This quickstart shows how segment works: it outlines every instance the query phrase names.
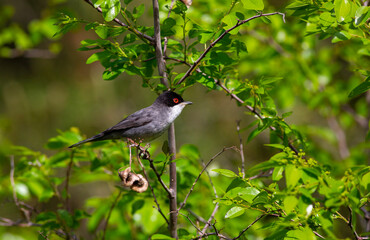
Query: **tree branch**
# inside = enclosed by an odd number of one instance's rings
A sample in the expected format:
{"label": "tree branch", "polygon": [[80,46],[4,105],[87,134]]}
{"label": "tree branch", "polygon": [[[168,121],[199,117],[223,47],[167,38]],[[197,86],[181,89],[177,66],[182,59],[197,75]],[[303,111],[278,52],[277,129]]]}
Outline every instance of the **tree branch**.
{"label": "tree branch", "polygon": [[[145,34],[130,26],[124,23],[117,18],[114,18],[113,21],[122,26],[127,28],[130,31],[134,33],[139,37],[143,39],[144,39],[148,40],[151,45],[154,45],[154,38]],[[83,0],[87,3],[96,9],[97,9],[98,12],[102,13],[102,11],[101,7],[99,7],[95,8],[94,4],[90,1],[92,0]]]}
{"label": "tree branch", "polygon": [[224,152],[228,150],[233,149],[235,150],[237,148],[234,146],[230,147],[225,147],[219,152],[210,159],[209,161],[203,168],[194,182],[191,188],[185,198],[183,202],[182,202],[177,210],[178,213],[183,207],[184,207],[189,196],[192,192],[196,184],[200,178],[203,173],[210,164],[211,163],[220,155]]}
{"label": "tree branch", "polygon": [[240,20],[232,27],[226,30],[214,41],[208,46],[208,47],[201,55],[191,66],[185,74],[176,84],[179,85],[188,77],[189,77],[198,66],[200,63],[205,57],[210,50],[222,39],[231,31],[240,26],[254,19],[261,17],[275,15],[279,15],[283,16],[283,20],[285,21],[285,14],[278,12],[273,12],[275,13],[271,13],[263,14],[261,13],[259,14],[244,20]]}
{"label": "tree branch", "polygon": [[240,133],[240,121],[241,120],[237,121],[237,131],[239,139],[240,147],[239,146],[241,158],[242,163],[241,166],[242,177],[244,180],[245,176],[245,165],[244,150],[243,143]]}
{"label": "tree branch", "polygon": [[231,240],[235,240],[239,238],[251,227],[257,222],[261,219],[267,215],[265,214],[263,214],[261,215],[254,220],[251,224],[241,231],[239,235],[236,237]]}

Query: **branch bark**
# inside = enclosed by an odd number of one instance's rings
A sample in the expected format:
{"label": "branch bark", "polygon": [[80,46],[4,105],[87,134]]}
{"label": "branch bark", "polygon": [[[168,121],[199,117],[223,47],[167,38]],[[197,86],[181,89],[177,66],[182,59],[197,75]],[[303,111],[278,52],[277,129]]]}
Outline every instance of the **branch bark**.
{"label": "branch bark", "polygon": [[[176,162],[174,161],[176,157],[176,151],[175,130],[174,123],[172,123],[169,128],[168,133],[169,152],[170,158],[169,170],[170,172],[169,195],[169,208],[170,212],[169,225],[169,230],[172,237],[178,239],[177,228],[177,220],[178,216],[177,209],[177,193]],[[169,82],[167,77],[165,60],[163,56],[161,39],[160,30],[159,7],[158,0],[152,0],[153,6],[154,30],[155,34],[154,38],[155,40],[155,44],[156,56],[158,67],[158,72],[161,77],[161,83],[169,89]]]}

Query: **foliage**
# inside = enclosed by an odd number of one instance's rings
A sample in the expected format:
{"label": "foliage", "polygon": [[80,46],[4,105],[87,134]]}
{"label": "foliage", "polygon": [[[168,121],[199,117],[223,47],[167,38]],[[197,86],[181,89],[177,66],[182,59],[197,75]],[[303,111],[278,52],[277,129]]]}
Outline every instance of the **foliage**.
{"label": "foliage", "polygon": [[[196,145],[182,145],[176,157],[179,212],[178,235],[180,239],[220,238],[309,239],[323,238],[336,239],[351,237],[362,240],[367,230],[360,224],[369,212],[370,169],[367,165],[369,157],[368,106],[366,95],[369,88],[369,9],[360,1],[335,0],[331,1],[294,1],[286,6],[287,17],[262,0],[200,1],[189,8],[177,0],[172,8],[169,2],[160,1],[162,45],[165,49],[166,70],[171,87],[179,92],[190,91],[194,85],[201,85],[209,91],[223,91],[256,120],[240,131],[249,134],[242,143],[247,145],[269,131],[269,146],[276,153],[267,160],[247,169],[240,168],[238,174],[230,169],[215,169],[209,172],[205,168],[226,151],[233,149],[244,159],[241,147],[225,148],[205,164]],[[171,239],[167,226],[169,199],[158,178],[169,183],[168,166],[170,159],[165,142],[159,154],[159,146],[153,145],[150,150],[154,157],[149,161],[142,159],[153,191],[138,194],[117,184],[117,170],[129,163],[129,151],[124,142],[96,142],[71,151],[65,148],[83,138],[77,129],[73,128],[50,139],[45,147],[53,153],[46,154],[23,147],[13,147],[7,155],[16,157],[16,166],[11,167],[11,175],[1,179],[2,195],[12,196],[22,216],[23,222],[1,219],[3,226],[33,226],[36,230],[30,233],[22,228],[26,237],[74,239],[86,235],[102,239]],[[79,50],[92,52],[86,63],[99,62],[105,69],[101,76],[105,80],[113,80],[122,74],[139,76],[142,80],[142,87],[158,92],[167,89],[156,74],[157,62],[153,26],[144,26],[141,20],[147,15],[147,5],[128,0],[96,0],[90,3],[103,15],[104,22],[90,22],[64,14],[60,20],[56,34],[64,34],[73,28],[85,25],[85,30],[96,32],[96,39],[83,39]],[[289,116],[296,113],[289,111],[295,102],[303,104],[328,122],[329,128],[310,125],[296,126],[287,122]],[[71,200],[77,192],[71,193],[71,187],[103,181],[110,185],[109,197],[87,197],[80,206],[71,206]],[[353,142],[345,138],[348,131],[362,138]],[[337,232],[341,226],[345,226],[346,232]],[[326,144],[320,144],[316,138],[324,139]],[[137,164],[134,170],[141,171]]]}

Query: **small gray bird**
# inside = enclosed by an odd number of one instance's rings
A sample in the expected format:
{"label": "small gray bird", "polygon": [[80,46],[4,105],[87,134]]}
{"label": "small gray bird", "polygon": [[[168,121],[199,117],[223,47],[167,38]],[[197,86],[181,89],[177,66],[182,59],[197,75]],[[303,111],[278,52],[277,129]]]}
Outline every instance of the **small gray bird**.
{"label": "small gray bird", "polygon": [[150,141],[162,135],[173,121],[179,116],[185,106],[193,103],[188,101],[184,101],[182,97],[176,93],[171,91],[166,91],[159,96],[152,105],[136,112],[130,115],[112,127],[102,132],[97,135],[69,146],[69,148],[75,147],[87,142],[99,141],[103,140],[128,138],[137,141]]}

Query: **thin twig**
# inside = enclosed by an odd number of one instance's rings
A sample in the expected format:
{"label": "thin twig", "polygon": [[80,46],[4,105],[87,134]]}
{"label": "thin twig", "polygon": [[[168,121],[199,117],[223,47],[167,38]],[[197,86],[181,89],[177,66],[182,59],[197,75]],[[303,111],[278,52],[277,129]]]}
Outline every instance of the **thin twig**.
{"label": "thin twig", "polygon": [[211,49],[222,39],[231,31],[240,26],[254,19],[261,17],[275,15],[282,15],[285,22],[285,14],[278,12],[273,12],[275,13],[271,13],[263,14],[261,13],[259,14],[244,20],[240,20],[232,27],[226,30],[214,41],[211,43],[201,55],[192,65],[185,74],[176,84],[176,85],[180,85],[186,78],[190,76]]}
{"label": "thin twig", "polygon": [[105,238],[106,232],[108,225],[109,220],[112,212],[118,201],[122,194],[122,191],[119,191],[119,193],[112,204],[110,208],[103,228],[103,233],[102,240],[106,239]]}
{"label": "thin twig", "polygon": [[188,215],[182,214],[184,213],[178,213],[181,215],[187,218],[188,220],[198,232],[202,232],[201,231],[191,220]]}
{"label": "thin twig", "polygon": [[245,176],[245,165],[244,150],[243,143],[240,133],[240,121],[241,120],[237,121],[237,131],[239,139],[240,147],[239,146],[240,150],[241,160],[242,162],[241,167],[242,177],[244,180]]}
{"label": "thin twig", "polygon": [[139,150],[139,154],[144,160],[148,160],[151,168],[154,172],[157,177],[158,180],[162,186],[170,196],[171,192],[169,188],[167,186],[163,181],[161,178],[161,176],[158,172],[154,165],[154,162],[152,158],[151,160],[150,154],[147,149],[146,149],[142,147],[138,144],[134,142],[132,144]]}
{"label": "thin twig", "polygon": [[148,185],[152,193],[154,199],[154,203],[155,202],[157,206],[156,208],[157,210],[165,220],[168,226],[169,222],[168,220],[162,211],[160,207],[159,202],[157,200],[156,196],[154,192],[154,190],[150,183],[149,178],[145,170],[144,166],[141,161],[139,155],[139,153],[137,158],[139,163],[139,164],[141,167],[147,181],[148,181]]}
{"label": "thin twig", "polygon": [[213,211],[210,217],[206,223],[205,224],[205,225],[202,230],[202,234],[200,235],[204,235],[208,228],[211,224],[212,220],[214,219],[215,215],[219,208],[219,203],[217,202]]}
{"label": "thin twig", "polygon": [[233,149],[235,150],[237,148],[234,146],[230,147],[225,147],[219,152],[210,159],[208,163],[204,166],[202,170],[199,174],[185,198],[183,202],[182,202],[177,210],[178,213],[183,207],[184,207],[189,196],[192,192],[196,184],[200,178],[202,174],[206,169],[213,161],[215,159],[224,152],[228,150]]}
{"label": "thin twig", "polygon": [[203,238],[207,238],[209,236],[216,236],[220,238],[218,239],[222,239],[231,240],[231,238],[229,238],[217,232],[213,232],[211,233],[205,233],[204,235],[196,237],[197,238],[192,238],[192,240],[198,240]]}
{"label": "thin twig", "polygon": [[267,215],[265,214],[263,214],[261,215],[254,220],[249,226],[242,230],[238,236],[232,239],[233,240],[235,240],[239,238],[251,227],[257,222],[261,219]]}
{"label": "thin twig", "polygon": [[[114,18],[113,21],[122,26],[127,28],[130,31],[134,33],[141,38],[148,40],[150,44],[154,45],[154,38],[145,34],[130,26],[124,23],[117,18]],[[102,9],[100,7],[96,7],[96,9],[94,5],[91,1],[92,0],[83,0],[87,3],[95,8],[98,12],[102,13]]]}

